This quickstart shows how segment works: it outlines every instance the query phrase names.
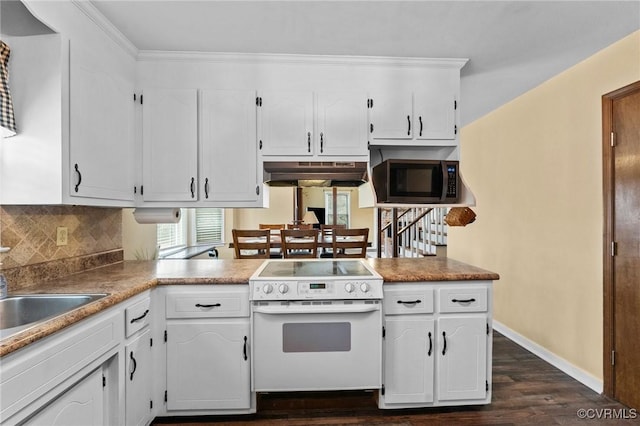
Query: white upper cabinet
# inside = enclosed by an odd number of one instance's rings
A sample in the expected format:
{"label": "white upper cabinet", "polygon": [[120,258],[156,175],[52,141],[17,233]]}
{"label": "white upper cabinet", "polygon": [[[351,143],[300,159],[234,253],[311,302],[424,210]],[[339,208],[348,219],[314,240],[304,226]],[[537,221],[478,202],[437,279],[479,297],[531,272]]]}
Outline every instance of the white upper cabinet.
{"label": "white upper cabinet", "polygon": [[134,197],[134,179],[133,175],[134,157],[134,107],[133,94],[134,86],[133,75],[127,72],[112,61],[88,46],[72,41],[70,45],[70,130],[69,134],[70,152],[70,197],[86,197],[133,201]]}
{"label": "white upper cabinet", "polygon": [[206,202],[241,201],[254,202],[258,201],[262,183],[258,175],[257,152],[257,104],[256,90],[202,90],[200,96],[200,189],[201,201]]}
{"label": "white upper cabinet", "polygon": [[317,92],[316,97],[316,130],[315,141],[316,153],[321,156],[341,156],[368,155],[367,113],[366,92]]}
{"label": "white upper cabinet", "polygon": [[434,84],[427,89],[414,93],[414,138],[421,140],[440,140],[451,141],[455,140],[457,132],[456,117],[457,101],[454,94],[445,86],[441,86]]}
{"label": "white upper cabinet", "polygon": [[142,106],[142,181],[141,194],[144,201],[196,201],[198,197],[198,180],[197,93],[196,89],[145,89],[143,93]]}
{"label": "white upper cabinet", "polygon": [[263,91],[258,99],[261,114],[260,131],[260,148],[263,156],[313,156],[313,93],[304,91],[300,92],[278,91]]}
{"label": "white upper cabinet", "polygon": [[260,138],[262,155],[267,156],[335,157],[348,156],[367,156],[367,100],[365,92],[344,92],[336,91],[304,92],[266,91],[261,94],[257,101],[261,112]]}
{"label": "white upper cabinet", "polygon": [[413,115],[413,93],[410,91],[399,91],[374,93],[369,101],[370,115],[370,132],[373,139],[372,143],[378,139],[412,139]]}
{"label": "white upper cabinet", "polygon": [[10,66],[11,84],[18,134],[2,144],[2,164],[0,168],[1,195],[0,202],[4,204],[72,204],[106,206],[132,206],[134,198],[134,117],[133,91],[135,75],[135,60],[108,44],[101,49],[75,40],[69,40],[57,34],[6,38],[12,49]]}
{"label": "white upper cabinet", "polygon": [[370,124],[371,144],[378,145],[437,146],[456,146],[457,131],[456,116],[457,103],[455,91],[446,85],[440,85],[435,81],[429,83],[422,89],[414,91],[398,91],[380,92],[373,95],[369,101],[370,113]]}

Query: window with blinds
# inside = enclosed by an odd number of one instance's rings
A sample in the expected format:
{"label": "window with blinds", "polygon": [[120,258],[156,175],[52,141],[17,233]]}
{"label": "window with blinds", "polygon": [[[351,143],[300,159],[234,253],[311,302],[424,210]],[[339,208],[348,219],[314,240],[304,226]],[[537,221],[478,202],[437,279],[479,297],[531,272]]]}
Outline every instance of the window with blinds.
{"label": "window with blinds", "polygon": [[177,247],[186,245],[186,234],[184,231],[184,217],[182,214],[179,223],[159,224],[157,226],[157,244],[160,249],[161,250],[169,248]]}
{"label": "window with blinds", "polygon": [[157,244],[160,250],[164,250],[200,244],[222,244],[224,241],[224,210],[217,208],[199,208],[195,209],[182,209],[181,220],[177,223],[173,224],[157,224]]}
{"label": "window with blinds", "polygon": [[195,227],[196,243],[223,243],[224,227],[224,210],[217,208],[199,208],[195,210]]}

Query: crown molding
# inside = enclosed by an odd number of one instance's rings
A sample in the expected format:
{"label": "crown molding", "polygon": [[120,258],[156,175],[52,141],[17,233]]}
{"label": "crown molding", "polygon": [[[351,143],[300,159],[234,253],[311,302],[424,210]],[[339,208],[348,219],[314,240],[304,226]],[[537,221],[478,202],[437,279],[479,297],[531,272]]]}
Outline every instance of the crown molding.
{"label": "crown molding", "polygon": [[116,27],[89,1],[83,0],[71,0],[71,3],[77,7],[81,11],[92,21],[110,38],[119,46],[135,59],[138,55],[139,51],[135,45]]}
{"label": "crown molding", "polygon": [[139,51],[137,57],[138,61],[145,62],[153,62],[157,61],[168,62],[204,62],[262,64],[298,64],[341,65],[380,66],[407,67],[435,67],[460,70],[469,60],[465,58],[428,58],[360,56],[334,55],[279,54],[259,53],[194,52],[190,51]]}

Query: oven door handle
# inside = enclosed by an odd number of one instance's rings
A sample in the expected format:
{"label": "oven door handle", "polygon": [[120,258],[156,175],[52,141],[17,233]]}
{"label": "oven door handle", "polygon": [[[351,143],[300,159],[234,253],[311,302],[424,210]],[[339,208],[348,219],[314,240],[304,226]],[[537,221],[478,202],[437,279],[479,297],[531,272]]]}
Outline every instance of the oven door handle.
{"label": "oven door handle", "polygon": [[373,304],[371,305],[352,305],[330,306],[325,306],[321,305],[317,306],[311,305],[304,306],[284,307],[280,306],[274,307],[266,306],[254,307],[252,312],[272,315],[289,314],[306,314],[329,313],[364,313],[378,311],[380,310],[380,304]]}

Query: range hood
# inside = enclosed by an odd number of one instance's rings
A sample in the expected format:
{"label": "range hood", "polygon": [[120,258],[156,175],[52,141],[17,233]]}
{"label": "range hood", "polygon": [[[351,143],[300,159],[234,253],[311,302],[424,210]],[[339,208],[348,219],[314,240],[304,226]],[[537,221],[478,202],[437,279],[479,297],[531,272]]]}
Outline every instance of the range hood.
{"label": "range hood", "polygon": [[302,187],[319,186],[356,187],[368,181],[368,169],[367,162],[310,162],[288,161],[277,161],[275,162],[264,162],[264,182],[271,186],[298,186]]}

